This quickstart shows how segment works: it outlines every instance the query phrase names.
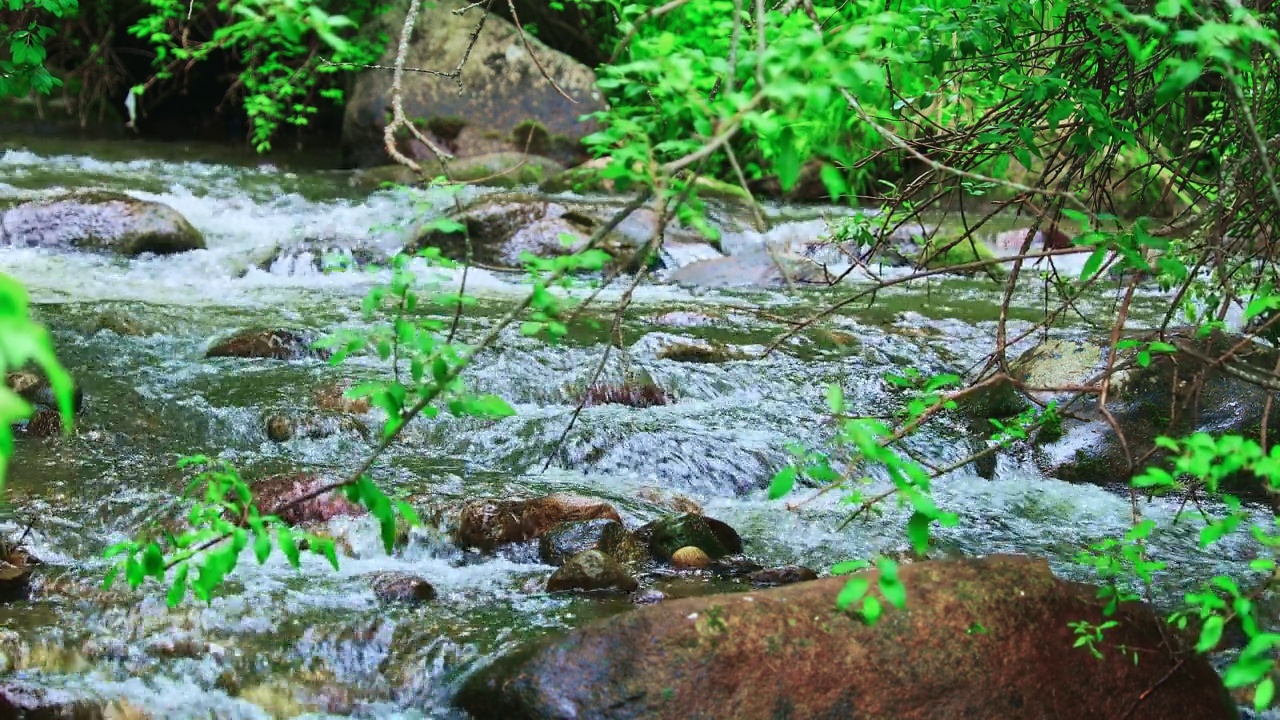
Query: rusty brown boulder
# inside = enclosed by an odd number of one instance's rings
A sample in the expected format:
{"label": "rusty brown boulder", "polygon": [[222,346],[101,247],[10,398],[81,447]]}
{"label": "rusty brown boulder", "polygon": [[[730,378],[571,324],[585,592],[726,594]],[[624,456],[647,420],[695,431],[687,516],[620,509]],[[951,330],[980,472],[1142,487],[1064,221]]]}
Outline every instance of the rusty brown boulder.
{"label": "rusty brown boulder", "polygon": [[254,500],[263,514],[273,514],[289,525],[308,523],[324,523],[337,516],[362,514],[365,509],[351,502],[339,491],[324,492],[314,497],[307,497],[330,484],[330,479],[304,473],[269,476],[256,481],[251,486]]}
{"label": "rusty brown boulder", "polygon": [[544,497],[524,500],[480,500],[467,503],[462,509],[454,535],[455,542],[460,546],[477,548],[490,552],[499,546],[539,538],[560,523],[606,518],[621,523],[621,518],[612,506],[600,500],[567,494],[555,494]]}
{"label": "rusty brown boulder", "polygon": [[[908,593],[905,611],[890,610],[872,627],[833,607],[846,578],[825,579],[766,591],[673,600],[614,616],[506,657],[470,678],[457,699],[474,718],[535,719],[636,719],[769,720],[776,718],[857,718],[861,720],[929,720],[1039,718],[1162,720],[1170,718],[1227,719],[1237,714],[1219,678],[1207,661],[1174,648],[1169,628],[1148,605],[1124,605],[1115,617],[1121,625],[1106,631],[1101,661],[1077,647],[1070,621],[1105,621],[1093,587],[1056,579],[1043,560],[995,555],[990,558],[916,563],[900,569]],[[876,572],[865,575],[875,586]]]}

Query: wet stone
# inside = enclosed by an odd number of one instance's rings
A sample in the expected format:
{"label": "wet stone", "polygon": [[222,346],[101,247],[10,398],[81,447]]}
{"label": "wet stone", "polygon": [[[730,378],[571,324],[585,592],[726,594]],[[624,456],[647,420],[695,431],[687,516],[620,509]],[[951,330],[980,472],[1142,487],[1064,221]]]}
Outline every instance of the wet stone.
{"label": "wet stone", "polygon": [[647,525],[637,533],[642,537],[647,537],[652,556],[660,560],[670,560],[677,550],[690,546],[700,548],[712,561],[742,552],[742,542],[736,531],[726,523],[700,515],[687,513],[662,518]]}
{"label": "wet stone", "polygon": [[783,567],[768,568],[751,573],[748,577],[752,585],[760,587],[768,587],[792,584],[814,580],[818,578],[817,572],[801,566],[781,566]]}
{"label": "wet stone", "polygon": [[593,591],[614,589],[631,592],[638,588],[638,583],[619,562],[597,550],[588,550],[569,558],[562,567],[552,575],[547,584],[548,593],[572,590]]}
{"label": "wet stone", "polygon": [[312,339],[300,332],[289,330],[250,330],[238,333],[213,345],[205,355],[210,358],[227,357],[254,359],[295,360],[311,357],[326,358],[330,355],[327,350],[311,349]]}
{"label": "wet stone", "polygon": [[367,580],[376,597],[383,603],[422,603],[429,602],[435,599],[437,595],[435,588],[426,580],[413,575],[396,572],[381,572],[368,575]]}

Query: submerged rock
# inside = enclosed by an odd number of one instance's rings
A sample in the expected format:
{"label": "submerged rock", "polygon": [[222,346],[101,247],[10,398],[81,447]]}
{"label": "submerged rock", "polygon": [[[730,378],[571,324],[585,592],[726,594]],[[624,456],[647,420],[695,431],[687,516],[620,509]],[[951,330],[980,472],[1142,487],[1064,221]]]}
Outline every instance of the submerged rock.
{"label": "submerged rock", "polygon": [[726,556],[740,554],[743,549],[741,538],[733,528],[721,521],[692,513],[663,517],[643,527],[636,534],[648,540],[650,551],[655,559],[670,561],[678,550],[692,546],[701,550],[712,560],[717,560]]}
{"label": "submerged rock", "polygon": [[70,692],[39,687],[16,680],[7,680],[0,683],[0,717],[39,720],[97,720],[105,717],[102,703],[87,699],[77,697]]}
{"label": "submerged rock", "polygon": [[43,564],[21,548],[13,548],[8,550],[7,556],[0,559],[0,602],[9,602],[25,600],[30,596],[33,569]]}
{"label": "submerged rock", "polygon": [[302,414],[277,414],[266,417],[265,426],[267,437],[274,442],[286,442],[295,438],[321,439],[346,432],[366,438],[369,430],[355,418],[347,416],[325,416],[312,413]]}
{"label": "submerged rock", "polygon": [[480,500],[467,503],[462,509],[454,535],[455,542],[462,547],[474,547],[489,552],[502,545],[537,539],[557,525],[567,522],[608,519],[621,523],[621,518],[612,506],[602,501],[580,496],[565,494],[554,494],[544,497],[525,500]]}
{"label": "submerged rock", "polygon": [[797,285],[828,285],[838,276],[827,271],[825,267],[807,258],[781,253],[770,254],[761,250],[730,256],[696,261],[671,272],[668,281],[679,285],[709,288],[752,287],[775,288],[787,287],[787,279]]}
{"label": "submerged rock", "polygon": [[589,591],[615,589],[630,592],[638,588],[638,583],[619,562],[602,552],[594,549],[581,552],[569,558],[550,578],[547,583],[548,592],[575,590]]}
{"label": "submerged rock", "polygon": [[0,245],[62,249],[104,250],[132,257],[143,253],[170,254],[205,248],[204,239],[185,217],[167,205],[138,199],[123,194],[107,192],[69,193],[55,198],[25,203],[0,213]]}
{"label": "submerged rock", "polygon": [[326,358],[329,354],[327,350],[315,350],[311,348],[312,340],[302,333],[290,330],[245,330],[214,344],[206,353],[206,357],[229,357],[259,359],[294,360],[310,357]]}
{"label": "submerged rock", "polygon": [[596,383],[585,390],[583,400],[584,407],[611,404],[623,405],[634,408],[643,408],[667,405],[671,402],[671,397],[662,388],[651,382],[640,382],[628,381],[620,384],[608,383]]}
{"label": "submerged rock", "polygon": [[313,522],[324,523],[337,516],[363,514],[365,509],[351,502],[339,491],[329,491],[284,510],[284,506],[329,484],[330,480],[304,473],[269,476],[251,483],[253,498],[262,513],[278,515],[282,521],[290,525]]}
{"label": "submerged rock", "polygon": [[[431,229],[418,236],[412,246],[413,250],[437,246],[445,256],[460,261],[467,259],[467,236],[471,237],[471,260],[483,265],[514,269],[523,268],[522,254],[527,252],[538,258],[550,258],[582,251],[587,241],[623,206],[619,203],[553,200],[530,195],[511,194],[486,197],[451,215],[451,219],[466,227],[466,231],[446,231]],[[608,253],[616,262],[631,263],[635,252],[643,247],[648,238],[624,224],[605,235],[596,247]]]}
{"label": "submerged rock", "polygon": [[312,395],[312,400],[317,408],[328,411],[353,414],[366,414],[371,408],[371,404],[367,397],[353,399],[345,396],[349,386],[341,384],[329,384],[317,388]]}
{"label": "submerged rock", "polygon": [[798,566],[783,566],[772,568],[767,568],[753,572],[748,576],[751,584],[760,587],[768,587],[794,584],[818,579],[817,573],[809,568]]}
{"label": "submerged rock", "polygon": [[[847,576],[755,592],[667,601],[621,614],[524,648],[472,676],[458,695],[458,704],[475,716],[524,720],[552,718],[604,718],[773,720],[777,718],[893,718],[897,720],[952,720],[956,718],[1055,718],[1161,720],[1169,717],[1226,720],[1237,713],[1210,662],[1179,645],[1166,624],[1147,604],[1127,603],[1113,617],[1121,624],[1106,631],[1100,661],[1077,647],[1072,622],[1100,624],[1108,619],[1094,587],[1055,579],[1044,561],[997,555],[978,560],[919,563],[900,569],[908,600],[904,610],[890,608],[874,626],[834,607]],[[864,574],[874,588],[878,574]]]}
{"label": "submerged rock", "polygon": [[429,582],[422,578],[404,573],[394,572],[378,572],[366,576],[370,586],[377,598],[384,603],[418,603],[429,602],[435,599],[437,595],[436,589]]}
{"label": "submerged rock", "polygon": [[745,355],[736,349],[727,347],[718,343],[704,343],[682,342],[665,345],[656,354],[657,358],[679,362],[709,364],[718,364],[736,360],[745,359]]}

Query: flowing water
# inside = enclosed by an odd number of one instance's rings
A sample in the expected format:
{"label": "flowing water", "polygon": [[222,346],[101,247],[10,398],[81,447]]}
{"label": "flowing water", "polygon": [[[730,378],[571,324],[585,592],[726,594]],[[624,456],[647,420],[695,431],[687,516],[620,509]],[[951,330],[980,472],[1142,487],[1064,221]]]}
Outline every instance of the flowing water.
{"label": "flowing water", "polygon": [[[213,339],[247,327],[363,328],[358,305],[378,273],[320,273],[312,263],[318,250],[336,246],[376,259],[400,247],[414,223],[443,211],[452,201],[428,192],[362,194],[349,189],[345,172],[257,165],[142,144],[64,147],[13,143],[0,151],[0,202],[82,187],[114,189],[171,204],[206,234],[208,250],[136,260],[22,249],[0,249],[0,268],[29,286],[40,319],[54,330],[59,355],[87,393],[86,409],[74,438],[20,441],[8,485],[16,515],[3,528],[14,534],[35,517],[28,544],[45,563],[31,601],[0,606],[0,647],[15,678],[80,696],[122,700],[154,717],[458,717],[448,698],[469,669],[518,642],[622,609],[625,603],[543,594],[539,584],[552,570],[521,554],[477,555],[423,532],[386,557],[370,520],[339,518],[329,530],[351,545],[338,573],[311,556],[297,572],[276,555],[260,567],[248,555],[214,603],[166,609],[162,590],[101,593],[102,550],[155,518],[173,516],[185,479],[174,463],[183,454],[203,453],[233,462],[247,476],[293,469],[341,473],[357,467],[373,446],[357,431],[275,444],[267,438],[263,418],[277,412],[306,413],[317,386],[384,375],[388,368],[374,360],[274,362],[203,357]],[[856,413],[893,413],[897,400],[881,376],[912,366],[926,373],[967,369],[990,350],[999,305],[998,291],[979,280],[934,280],[890,289],[835,316],[825,329],[803,332],[766,359],[754,359],[785,327],[850,289],[779,292],[699,292],[659,283],[639,289],[623,323],[629,368],[645,372],[677,401],[643,410],[611,405],[586,408],[561,447],[558,441],[607,343],[606,333],[588,327],[555,348],[510,331],[466,374],[471,387],[508,398],[518,415],[496,423],[451,418],[417,422],[373,470],[376,481],[421,503],[447,504],[463,498],[570,491],[607,499],[633,526],[664,513],[659,496],[678,492],[738,529],[752,558],[764,565],[797,563],[823,570],[835,562],[905,548],[904,512],[896,508],[840,531],[843,512],[835,498],[822,498],[793,511],[764,497],[768,479],[787,459],[791,440],[819,446],[825,438],[823,387],[838,381]],[[1048,480],[1032,469],[1003,459],[993,481],[962,469],[937,481],[938,504],[961,515],[960,526],[939,532],[941,550],[966,554],[1014,552],[1048,556],[1063,575],[1089,580],[1069,559],[1090,542],[1123,533],[1132,519],[1128,497],[1112,490]],[[1172,524],[1177,506],[1156,501],[1143,509],[1162,529],[1151,553],[1175,567],[1165,579],[1170,592],[1191,587],[1195,578],[1248,564],[1244,541],[1230,539],[1211,554],[1198,551],[1193,523]],[[517,277],[472,270],[466,285],[481,301],[462,322],[463,338],[478,338],[525,290]],[[428,579],[441,594],[433,604],[410,607],[380,606],[362,575],[377,570],[399,570]],[[910,440],[913,451],[941,464],[968,454],[960,429],[943,423]],[[703,340],[719,341],[749,357],[717,364],[682,363],[657,357],[667,344]],[[728,245],[811,238],[822,230],[822,220],[798,219],[762,235],[728,237]],[[1016,300],[1014,329],[1027,328],[1040,314],[1039,287],[1028,285]],[[605,290],[595,317],[605,325],[620,290]],[[1099,292],[1082,309],[1104,313],[1116,298]],[[458,273],[422,270],[444,287],[457,284]],[[1149,290],[1136,316],[1151,318],[1159,297]],[[621,377],[616,359],[605,374]]]}

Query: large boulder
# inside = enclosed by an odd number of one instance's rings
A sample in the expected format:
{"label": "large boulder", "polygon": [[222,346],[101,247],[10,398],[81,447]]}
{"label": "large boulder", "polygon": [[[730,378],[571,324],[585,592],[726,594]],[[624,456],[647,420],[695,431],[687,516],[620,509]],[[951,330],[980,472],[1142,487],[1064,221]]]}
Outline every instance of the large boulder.
{"label": "large boulder", "polygon": [[[606,108],[593,71],[568,56],[548,48],[528,33],[523,40],[514,25],[497,16],[489,15],[457,79],[419,72],[405,73],[402,86],[404,113],[459,158],[504,150],[525,151],[572,165],[582,160],[581,139],[597,129],[597,124],[579,118]],[[367,167],[389,163],[382,134],[390,116],[390,94],[393,72],[371,68],[360,73],[349,96],[343,120],[342,143],[345,162],[350,166]],[[427,4],[410,39],[405,66],[445,72],[455,69],[464,57],[483,8],[472,6],[468,12],[459,12],[469,4],[461,0],[444,0]],[[392,66],[408,2],[398,2],[365,30],[373,34],[384,33],[391,39],[378,65]],[[427,160],[431,152],[404,138],[405,151]]]}
{"label": "large boulder", "polygon": [[[833,578],[756,592],[673,600],[614,616],[516,652],[469,678],[457,700],[474,717],[519,720],[575,718],[715,719],[842,718],[909,720],[971,718],[1045,718],[1157,720],[1166,718],[1229,719],[1237,713],[1209,661],[1185,651],[1162,619],[1147,604],[1126,604],[1108,619],[1093,587],[1056,579],[1045,561],[997,555],[983,559],[916,563],[899,570],[908,595],[905,610],[888,609],[874,626],[835,608],[835,599],[848,578]],[[1120,624],[1105,631],[1101,660],[1074,646],[1078,637],[1069,623],[1085,621],[1098,625],[1112,618]],[[864,574],[875,588],[878,573]]]}
{"label": "large boulder", "polygon": [[140,200],[124,194],[105,192],[82,192],[28,202],[0,213],[0,246],[102,250],[132,257],[143,253],[170,254],[205,248],[205,242],[200,232],[179,212],[162,203]]}
{"label": "large boulder", "polygon": [[[1067,391],[1046,391],[1035,393],[1040,402],[1056,401],[1075,417],[1063,418],[1060,429],[1037,437],[1036,460],[1045,473],[1063,480],[1104,484],[1129,482],[1125,445],[1135,460],[1151,452],[1149,463],[1166,463],[1165,451],[1154,447],[1156,436],[1165,435],[1177,438],[1199,431],[1215,435],[1234,433],[1258,441],[1270,391],[1265,386],[1280,353],[1259,343],[1248,341],[1224,363],[1213,363],[1246,337],[1217,331],[1206,337],[1197,337],[1191,330],[1175,329],[1166,334],[1166,341],[1178,349],[1173,353],[1154,353],[1147,368],[1135,363],[1136,347],[1119,351],[1106,407],[1124,434],[1124,443],[1100,413],[1096,394],[1076,395]],[[1011,374],[1029,387],[1062,388],[1096,384],[1108,366],[1109,337],[1074,340],[1051,339],[1024,353],[1009,366]],[[1026,402],[1011,386],[995,387],[973,399],[967,409],[975,415],[1008,416],[1020,410]],[[1257,479],[1247,473],[1238,473],[1225,479],[1225,490],[1252,495],[1261,492]]]}

